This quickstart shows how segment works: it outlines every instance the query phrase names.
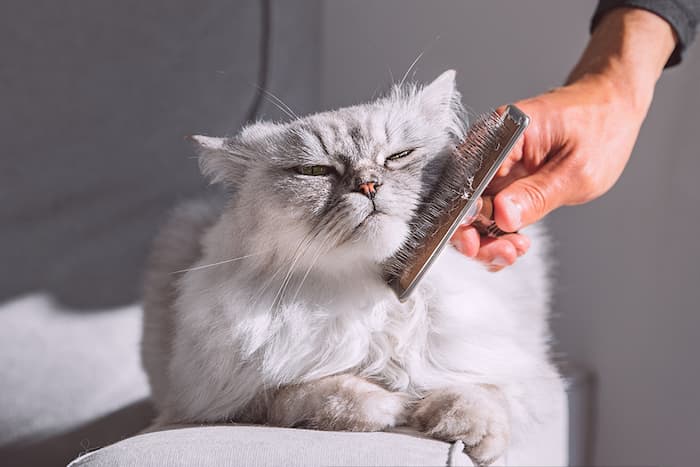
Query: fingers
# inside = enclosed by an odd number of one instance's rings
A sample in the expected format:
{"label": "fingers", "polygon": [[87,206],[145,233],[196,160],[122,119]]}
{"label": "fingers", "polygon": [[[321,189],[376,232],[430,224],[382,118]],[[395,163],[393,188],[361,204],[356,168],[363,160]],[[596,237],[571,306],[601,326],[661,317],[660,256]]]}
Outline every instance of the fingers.
{"label": "fingers", "polygon": [[494,272],[502,269],[507,266],[514,264],[518,257],[523,255],[528,249],[530,245],[529,239],[521,234],[510,234],[497,238],[482,238],[481,244],[476,259],[487,265],[489,269]]}
{"label": "fingers", "polygon": [[488,266],[490,270],[495,271],[499,270],[506,266],[513,264],[518,258],[527,252],[530,246],[530,242],[529,238],[521,234],[508,234],[498,238],[493,238],[481,237],[477,230],[473,227],[469,226],[463,226],[458,229],[452,238],[453,245],[461,252],[469,257],[475,258]]}
{"label": "fingers", "polygon": [[[552,210],[566,202],[572,189],[577,189],[569,183],[569,171],[557,161],[550,159],[553,149],[552,142],[557,133],[552,130],[549,119],[537,117],[547,107],[542,99],[534,98],[516,103],[521,110],[532,117],[532,122],[521,139],[516,144],[488,188],[486,193],[495,193],[494,210],[496,223],[503,231],[514,232],[538,220]],[[453,242],[459,251],[488,265],[491,270],[499,270],[515,262],[517,257],[525,253],[530,245],[528,238],[519,234],[509,234],[496,239],[481,237],[473,227],[460,227],[453,237]],[[506,105],[495,110],[501,115],[505,110]]]}
{"label": "fingers", "polygon": [[479,250],[481,240],[479,232],[474,227],[468,226],[460,226],[451,239],[453,244],[460,252],[468,257],[475,258]]}

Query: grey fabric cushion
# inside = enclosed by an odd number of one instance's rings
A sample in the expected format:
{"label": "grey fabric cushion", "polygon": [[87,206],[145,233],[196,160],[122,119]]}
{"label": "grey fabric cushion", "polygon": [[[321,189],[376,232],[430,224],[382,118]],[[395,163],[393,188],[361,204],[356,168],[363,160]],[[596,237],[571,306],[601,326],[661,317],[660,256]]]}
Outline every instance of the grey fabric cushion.
{"label": "grey fabric cushion", "polygon": [[69,467],[193,466],[248,466],[253,467],[276,466],[419,466],[474,465],[462,451],[463,445],[459,443],[451,444],[403,433],[363,433],[329,432],[295,429],[285,429],[260,426],[209,426],[181,428],[139,435],[83,456],[71,463]]}

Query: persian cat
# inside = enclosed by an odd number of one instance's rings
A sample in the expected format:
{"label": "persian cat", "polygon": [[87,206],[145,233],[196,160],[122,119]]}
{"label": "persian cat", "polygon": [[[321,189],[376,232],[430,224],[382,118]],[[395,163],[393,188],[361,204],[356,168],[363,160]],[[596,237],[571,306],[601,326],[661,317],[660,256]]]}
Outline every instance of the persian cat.
{"label": "persian cat", "polygon": [[548,282],[543,239],[537,228],[529,230],[534,248],[514,265],[496,274],[448,246],[408,301],[401,304],[383,280],[382,264],[400,249],[421,206],[439,184],[446,157],[465,133],[465,114],[451,69],[426,86],[398,85],[373,102],[278,123],[258,121],[231,138],[195,137],[203,175],[226,188],[226,198],[191,202],[176,209],[156,240],[146,274],[142,356],[161,424],[188,422],[241,422],[331,430],[374,431],[406,424],[440,440],[463,441],[471,458],[486,464],[501,456],[511,443],[526,441],[529,428],[545,419],[563,392],[561,379],[548,358]]}

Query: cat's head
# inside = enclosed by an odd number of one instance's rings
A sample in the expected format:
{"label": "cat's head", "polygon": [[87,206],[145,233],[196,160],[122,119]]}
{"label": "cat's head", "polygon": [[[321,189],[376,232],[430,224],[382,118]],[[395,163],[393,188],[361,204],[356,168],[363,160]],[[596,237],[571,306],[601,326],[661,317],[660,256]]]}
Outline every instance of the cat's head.
{"label": "cat's head", "polygon": [[202,171],[213,182],[222,183],[231,189],[235,200],[231,206],[233,222],[239,224],[236,231],[260,248],[270,248],[283,257],[299,257],[299,261],[350,265],[359,262],[379,263],[395,253],[407,237],[409,225],[422,198],[438,183],[445,156],[464,135],[465,115],[455,83],[455,72],[449,69],[425,87],[413,85],[394,86],[386,96],[365,104],[312,115],[283,123],[259,122],[246,127],[233,138],[193,137],[198,144]]}

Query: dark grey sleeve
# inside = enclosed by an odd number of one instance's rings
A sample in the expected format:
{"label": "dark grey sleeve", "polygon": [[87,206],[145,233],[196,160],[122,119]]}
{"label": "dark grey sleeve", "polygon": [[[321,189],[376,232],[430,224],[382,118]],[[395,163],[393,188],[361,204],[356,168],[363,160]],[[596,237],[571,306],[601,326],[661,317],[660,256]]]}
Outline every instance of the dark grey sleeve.
{"label": "dark grey sleeve", "polygon": [[676,31],[678,38],[678,42],[665,67],[673,66],[681,62],[684,52],[693,41],[696,34],[700,17],[700,0],[600,0],[591,21],[591,32],[595,28],[601,18],[609,11],[618,7],[629,7],[640,8],[654,13],[665,19]]}

